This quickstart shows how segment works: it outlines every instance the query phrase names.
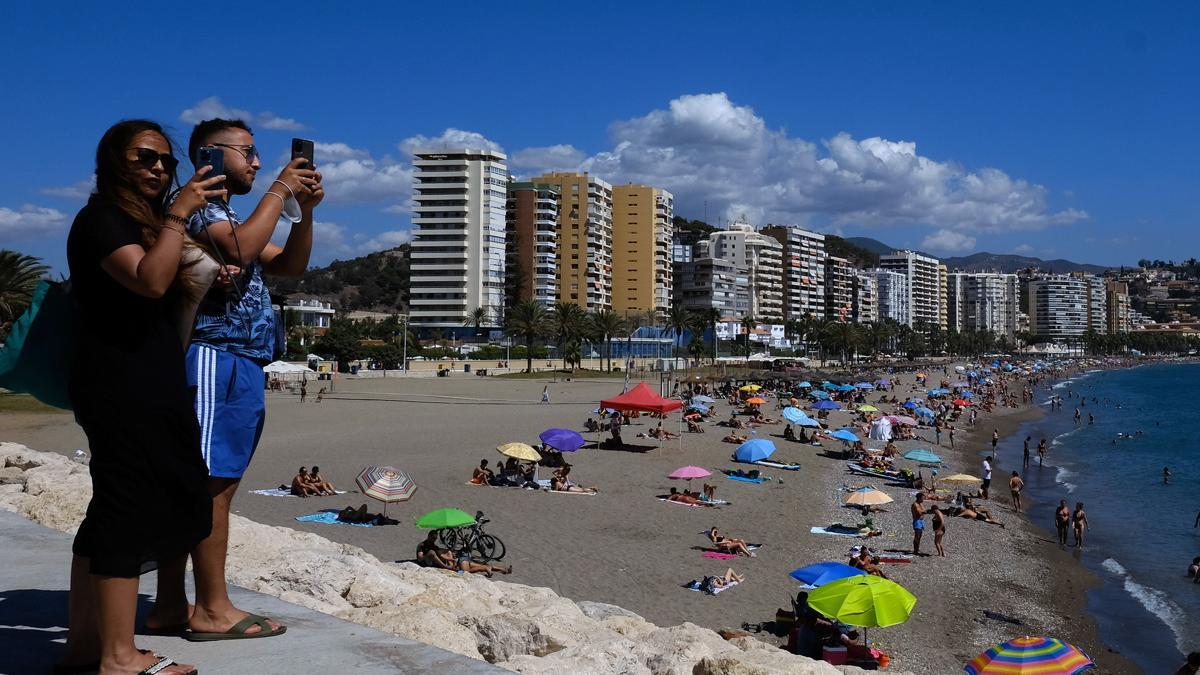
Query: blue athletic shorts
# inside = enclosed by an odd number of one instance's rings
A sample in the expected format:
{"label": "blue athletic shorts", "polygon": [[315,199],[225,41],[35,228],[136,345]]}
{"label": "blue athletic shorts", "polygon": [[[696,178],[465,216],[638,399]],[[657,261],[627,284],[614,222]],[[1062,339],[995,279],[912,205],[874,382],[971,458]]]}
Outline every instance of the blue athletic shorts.
{"label": "blue athletic shorts", "polygon": [[256,361],[202,344],[193,343],[189,348],[186,360],[188,382],[194,393],[195,408],[201,432],[201,449],[211,477],[241,478],[250,462],[261,436],[265,420],[264,370]]}

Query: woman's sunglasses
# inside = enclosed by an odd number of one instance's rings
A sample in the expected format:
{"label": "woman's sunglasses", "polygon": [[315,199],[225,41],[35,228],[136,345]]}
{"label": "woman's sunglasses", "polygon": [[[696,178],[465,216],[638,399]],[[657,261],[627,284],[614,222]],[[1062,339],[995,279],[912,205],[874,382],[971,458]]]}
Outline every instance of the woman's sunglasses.
{"label": "woman's sunglasses", "polygon": [[153,169],[160,161],[166,173],[174,173],[179,161],[170,154],[161,154],[149,148],[136,148],[135,153],[136,157],[135,162],[142,167],[148,170]]}

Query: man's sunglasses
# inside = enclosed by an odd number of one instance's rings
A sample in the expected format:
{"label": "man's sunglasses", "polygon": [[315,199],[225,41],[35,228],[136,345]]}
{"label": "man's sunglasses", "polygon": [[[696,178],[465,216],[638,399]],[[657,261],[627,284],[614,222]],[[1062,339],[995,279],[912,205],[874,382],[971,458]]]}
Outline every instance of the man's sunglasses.
{"label": "man's sunglasses", "polygon": [[247,163],[252,163],[255,159],[261,157],[256,146],[252,144],[248,145],[240,145],[213,143],[214,146],[234,149],[243,155]]}
{"label": "man's sunglasses", "polygon": [[172,154],[161,154],[149,148],[135,148],[136,159],[134,161],[142,167],[148,170],[153,169],[160,161],[166,173],[173,173],[178,165],[178,161]]}

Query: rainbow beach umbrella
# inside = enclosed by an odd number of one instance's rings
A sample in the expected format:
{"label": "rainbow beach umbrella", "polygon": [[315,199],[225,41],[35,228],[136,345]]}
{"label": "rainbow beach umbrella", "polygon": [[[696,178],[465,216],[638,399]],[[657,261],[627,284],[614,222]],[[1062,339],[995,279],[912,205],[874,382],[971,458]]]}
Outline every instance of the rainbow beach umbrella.
{"label": "rainbow beach umbrella", "polygon": [[383,502],[385,516],[387,503],[410,500],[418,487],[404,471],[390,466],[368,466],[362,470],[356,479],[356,483],[364,495]]}
{"label": "rainbow beach umbrella", "polygon": [[1089,656],[1079,648],[1054,638],[1025,636],[1011,640],[991,648],[976,657],[964,666],[964,670],[971,675],[1075,675],[1094,668],[1095,664]]}

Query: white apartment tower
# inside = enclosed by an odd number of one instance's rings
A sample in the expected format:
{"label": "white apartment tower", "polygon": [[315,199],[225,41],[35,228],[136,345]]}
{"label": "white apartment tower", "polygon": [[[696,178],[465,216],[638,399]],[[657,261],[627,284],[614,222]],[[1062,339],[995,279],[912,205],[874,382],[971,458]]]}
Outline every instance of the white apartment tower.
{"label": "white apartment tower", "polygon": [[413,159],[414,184],[412,224],[415,230],[410,253],[410,318],[415,328],[462,328],[472,310],[483,307],[489,314],[488,325],[500,325],[504,303],[506,243],[505,222],[508,176],[504,153],[484,149],[454,148],[450,149],[417,149]]}
{"label": "white apartment tower", "polygon": [[856,270],[854,275],[853,298],[853,320],[857,323],[871,323],[880,320],[878,302],[878,281],[876,277],[861,270]]}
{"label": "white apartment tower", "polygon": [[905,274],[907,281],[909,315],[907,325],[914,327],[923,324],[927,326],[942,325],[941,276],[937,259],[914,252],[905,250],[880,257],[880,268]]}
{"label": "white apartment tower", "polygon": [[877,291],[877,313],[880,320],[892,320],[900,324],[910,325],[908,279],[906,275],[899,272],[880,269],[864,270],[863,274],[871,276],[875,279]]}
{"label": "white apartment tower", "polygon": [[1013,274],[987,273],[965,273],[958,272],[949,274],[949,318],[951,326],[960,331],[989,331],[997,335],[1013,339],[1018,329],[1018,317],[1020,301],[1017,275]]}
{"label": "white apartment tower", "polygon": [[817,319],[825,318],[826,290],[826,272],[825,268],[826,252],[824,235],[788,225],[763,227],[762,234],[773,237],[783,245],[784,312],[786,320],[798,320],[807,315]]}
{"label": "white apartment tower", "polygon": [[1082,336],[1088,328],[1088,285],[1083,279],[1066,275],[1053,275],[1028,282],[1027,305],[1031,332],[1040,337],[1055,341]]}
{"label": "white apartment tower", "polygon": [[825,261],[825,317],[832,320],[843,322],[849,322],[854,320],[854,286],[855,270],[848,259],[832,256],[828,256]]}
{"label": "white apartment tower", "polygon": [[708,251],[712,257],[728,260],[744,270],[749,278],[751,302],[749,313],[761,323],[780,323],[783,319],[783,279],[782,256],[783,246],[775,239],[757,232],[750,224],[738,221],[732,224],[729,230],[714,232],[709,236]]}

